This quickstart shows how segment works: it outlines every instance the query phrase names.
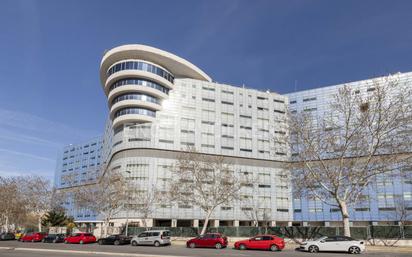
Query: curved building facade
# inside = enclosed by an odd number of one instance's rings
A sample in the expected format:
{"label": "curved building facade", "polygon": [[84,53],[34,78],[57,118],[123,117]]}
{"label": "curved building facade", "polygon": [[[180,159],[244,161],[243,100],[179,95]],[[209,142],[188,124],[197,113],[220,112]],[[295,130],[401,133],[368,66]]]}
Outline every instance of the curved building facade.
{"label": "curved building facade", "polygon": [[[100,67],[100,77],[103,90],[107,97],[109,112],[109,123],[106,127],[103,154],[106,169],[115,171],[124,175],[130,184],[148,192],[154,188],[163,192],[171,175],[171,169],[179,152],[191,147],[204,154],[217,154],[227,156],[239,176],[250,173],[260,178],[256,188],[243,188],[242,197],[262,202],[261,210],[274,223],[291,221],[292,216],[288,176],[284,179],[286,170],[282,168],[283,163],[288,160],[289,153],[287,147],[273,142],[268,137],[272,132],[285,133],[286,98],[278,94],[222,84],[214,83],[208,75],[191,63],[175,55],[152,47],[141,45],[127,45],[110,49],[103,57]],[[166,203],[160,203],[147,222],[154,226],[198,226],[203,216],[202,211],[195,206],[182,206]],[[251,225],[251,220],[246,211],[250,208],[239,202],[235,202],[227,206],[222,206],[214,213],[212,226],[227,225]],[[115,222],[122,225],[127,217],[133,222],[140,222],[139,214],[132,211],[124,211],[117,216]]]}
{"label": "curved building facade", "polygon": [[207,75],[194,65],[179,57],[164,51],[152,47],[141,45],[124,45],[110,50],[104,56],[101,62],[100,69],[100,77],[104,91],[108,99],[108,103],[110,112],[110,117],[113,122],[113,128],[118,128],[126,124],[137,124],[154,121],[156,117],[156,112],[162,110],[162,104],[163,100],[167,99],[169,93],[174,87],[175,77],[186,78],[193,78],[205,81],[211,80]]}

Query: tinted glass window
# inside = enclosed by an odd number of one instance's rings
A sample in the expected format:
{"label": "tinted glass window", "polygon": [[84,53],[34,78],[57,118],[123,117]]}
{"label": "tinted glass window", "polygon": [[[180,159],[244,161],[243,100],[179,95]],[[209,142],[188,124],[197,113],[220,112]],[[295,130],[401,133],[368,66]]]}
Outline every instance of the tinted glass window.
{"label": "tinted glass window", "polygon": [[336,237],[329,237],[324,240],[327,242],[332,242],[337,241]]}
{"label": "tinted glass window", "polygon": [[170,231],[165,231],[161,234],[164,236],[170,236]]}
{"label": "tinted glass window", "polygon": [[264,239],[261,237],[255,237],[254,240],[256,241],[260,241]]}
{"label": "tinted glass window", "polygon": [[264,240],[268,241],[272,240],[272,237],[268,236],[264,236],[263,239]]}
{"label": "tinted glass window", "polygon": [[354,239],[350,237],[340,236],[341,237],[337,237],[337,241],[354,241]]}
{"label": "tinted glass window", "polygon": [[138,237],[147,237],[148,236],[147,233],[141,233],[141,235],[140,233]]}
{"label": "tinted glass window", "polygon": [[147,236],[158,236],[161,234],[158,232],[152,232],[148,233],[149,235]]}

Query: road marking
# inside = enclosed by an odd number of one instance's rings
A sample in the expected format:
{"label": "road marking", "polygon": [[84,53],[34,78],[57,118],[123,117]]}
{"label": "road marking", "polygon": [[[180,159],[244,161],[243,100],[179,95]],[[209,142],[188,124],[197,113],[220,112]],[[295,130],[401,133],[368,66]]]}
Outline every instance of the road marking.
{"label": "road marking", "polygon": [[[89,251],[69,250],[49,249],[29,248],[24,248],[4,247],[0,247],[0,249],[6,250],[25,251],[30,251],[47,252],[66,253],[81,254],[85,254],[106,255],[126,256],[143,257],[182,257],[182,256],[168,255],[163,255],[165,254],[160,255],[148,254],[128,253],[108,252]],[[185,257],[194,257],[192,256],[184,256]]]}

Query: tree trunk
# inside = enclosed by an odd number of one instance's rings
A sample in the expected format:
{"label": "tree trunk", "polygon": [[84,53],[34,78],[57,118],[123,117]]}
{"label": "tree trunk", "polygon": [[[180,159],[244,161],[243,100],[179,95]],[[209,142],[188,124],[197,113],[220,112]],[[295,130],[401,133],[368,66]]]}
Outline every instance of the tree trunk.
{"label": "tree trunk", "polygon": [[7,215],[5,218],[5,229],[8,234],[9,230],[9,225],[8,222],[9,224],[8,220],[9,220]]}
{"label": "tree trunk", "polygon": [[205,233],[208,225],[209,219],[212,213],[211,209],[210,211],[207,212],[207,214],[205,218],[205,222],[204,222],[202,230],[200,235],[206,234]]}
{"label": "tree trunk", "polygon": [[349,237],[351,236],[350,227],[350,223],[348,209],[347,205],[345,201],[339,201],[339,206],[341,211],[343,223],[344,232],[344,236],[348,236]]}
{"label": "tree trunk", "polygon": [[42,232],[41,218],[43,217],[39,216],[38,221],[38,226],[39,232]]}
{"label": "tree trunk", "polygon": [[145,231],[148,231],[146,219],[144,217],[142,220],[143,225],[145,229]]}

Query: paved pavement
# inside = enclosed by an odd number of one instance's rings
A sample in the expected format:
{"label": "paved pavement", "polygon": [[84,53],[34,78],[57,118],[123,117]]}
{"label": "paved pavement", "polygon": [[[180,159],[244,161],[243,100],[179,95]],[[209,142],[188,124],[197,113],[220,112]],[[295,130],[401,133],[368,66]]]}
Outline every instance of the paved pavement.
{"label": "paved pavement", "polygon": [[[244,251],[235,250],[231,248],[221,249],[187,249],[184,245],[178,244],[170,246],[159,247],[141,246],[135,247],[128,245],[119,246],[99,245],[95,244],[81,245],[54,244],[38,243],[23,243],[15,241],[0,241],[0,257],[70,257],[83,256],[87,254],[91,254],[96,257],[120,256],[137,257],[158,257],[162,256],[169,257],[175,256],[190,257],[230,257],[234,256],[245,257],[263,257],[275,255],[285,257],[309,257],[313,256],[326,257],[330,257],[349,256],[345,253],[322,253],[314,254],[296,251],[292,249],[286,249],[281,252],[255,251],[248,250]],[[396,248],[388,248],[388,251],[368,251],[361,256],[393,257],[412,257],[412,252],[397,252]]]}

